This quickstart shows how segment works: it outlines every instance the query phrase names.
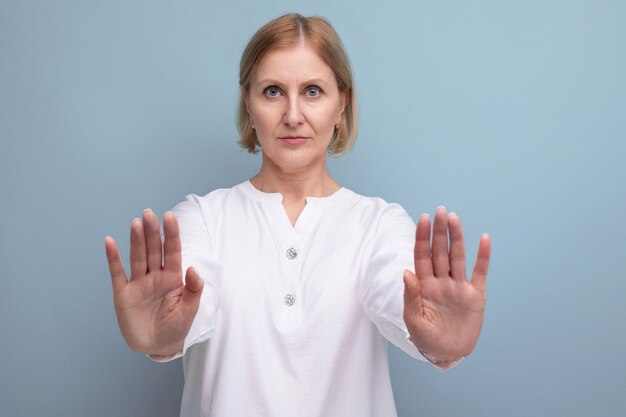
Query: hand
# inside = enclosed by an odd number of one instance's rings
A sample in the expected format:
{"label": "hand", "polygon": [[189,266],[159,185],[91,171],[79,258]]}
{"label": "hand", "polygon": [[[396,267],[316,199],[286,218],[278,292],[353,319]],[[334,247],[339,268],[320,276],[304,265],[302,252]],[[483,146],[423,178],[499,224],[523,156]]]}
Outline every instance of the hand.
{"label": "hand", "polygon": [[[484,233],[480,240],[477,259],[469,283],[466,277],[465,248],[460,218],[454,213],[447,214],[445,208],[441,207],[436,211],[433,228],[432,249],[430,243],[430,221],[427,213],[421,216],[417,224],[416,239],[414,252],[415,274],[407,269],[404,274],[405,291],[404,296],[404,319],[413,342],[418,349],[439,362],[449,362],[457,360],[471,353],[477,341],[482,325],[486,299],[486,282],[490,253],[490,237]],[[448,252],[448,230],[450,238],[450,247]]]}
{"label": "hand", "polygon": [[184,340],[190,328],[198,308],[203,285],[203,281],[192,267],[187,268],[185,285],[182,280],[181,245],[177,220],[171,212],[166,213],[163,220],[164,234],[164,241],[162,246],[158,219],[152,211],[146,210],[143,215],[143,220],[135,219],[131,225],[130,240],[131,244],[130,255],[131,278],[127,279],[116,242],[109,235],[105,240],[106,253],[112,280],[114,301],[118,322],[122,335],[132,350],[155,355],[170,355],[182,350]]}

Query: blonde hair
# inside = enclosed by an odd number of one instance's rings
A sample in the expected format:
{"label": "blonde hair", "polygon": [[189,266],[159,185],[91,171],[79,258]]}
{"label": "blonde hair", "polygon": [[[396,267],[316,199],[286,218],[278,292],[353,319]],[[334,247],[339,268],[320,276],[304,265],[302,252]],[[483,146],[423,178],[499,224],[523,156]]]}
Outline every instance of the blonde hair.
{"label": "blonde hair", "polygon": [[256,133],[250,122],[243,96],[248,93],[251,76],[261,60],[269,51],[296,45],[304,41],[316,51],[320,57],[332,70],[335,76],[340,92],[345,93],[347,100],[346,106],[342,114],[341,121],[336,129],[329,147],[329,154],[333,156],[340,156],[350,151],[355,143],[358,127],[358,119],[357,106],[350,63],[340,38],[328,21],[320,17],[304,17],[299,14],[286,14],[271,21],[259,29],[253,36],[247,45],[241,57],[240,66],[239,82],[242,94],[239,101],[237,125],[240,136],[239,145],[252,153],[257,153],[259,149]]}

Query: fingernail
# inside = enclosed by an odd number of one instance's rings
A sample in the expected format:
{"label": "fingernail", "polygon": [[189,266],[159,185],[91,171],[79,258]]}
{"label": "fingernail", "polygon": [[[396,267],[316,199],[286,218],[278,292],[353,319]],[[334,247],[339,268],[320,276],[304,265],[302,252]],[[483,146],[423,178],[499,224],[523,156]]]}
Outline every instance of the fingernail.
{"label": "fingernail", "polygon": [[145,208],[147,209],[144,209],[143,213],[150,212],[151,212],[153,211],[149,208]]}
{"label": "fingernail", "polygon": [[140,222],[142,221],[138,218],[134,218],[132,222],[134,223],[138,222]]}
{"label": "fingernail", "polygon": [[428,214],[427,213],[423,213],[420,215],[420,219],[427,217],[428,217]]}
{"label": "fingernail", "polygon": [[445,206],[441,205],[437,207],[437,211],[441,210],[441,209],[445,210]]}

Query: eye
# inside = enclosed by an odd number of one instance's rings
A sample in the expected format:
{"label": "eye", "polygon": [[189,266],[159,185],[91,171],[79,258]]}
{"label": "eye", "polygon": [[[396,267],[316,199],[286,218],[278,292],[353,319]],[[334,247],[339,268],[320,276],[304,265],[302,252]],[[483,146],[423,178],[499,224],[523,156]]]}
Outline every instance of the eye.
{"label": "eye", "polygon": [[280,90],[278,87],[274,86],[269,86],[264,89],[263,94],[269,97],[278,97],[280,94]]}
{"label": "eye", "polygon": [[322,92],[321,88],[317,86],[313,85],[312,86],[308,86],[305,90],[305,95],[309,97],[315,97],[319,96]]}

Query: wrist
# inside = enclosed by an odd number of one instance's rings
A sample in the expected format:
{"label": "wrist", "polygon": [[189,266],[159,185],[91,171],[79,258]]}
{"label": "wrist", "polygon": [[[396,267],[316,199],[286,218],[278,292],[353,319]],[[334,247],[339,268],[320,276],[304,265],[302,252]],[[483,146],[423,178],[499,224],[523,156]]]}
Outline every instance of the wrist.
{"label": "wrist", "polygon": [[445,363],[449,363],[453,362],[458,359],[454,358],[444,358],[438,357],[430,353],[423,351],[425,350],[418,349],[423,356],[428,360],[433,363],[439,365]]}
{"label": "wrist", "polygon": [[150,352],[146,352],[148,355],[158,357],[169,357],[175,355],[179,353],[183,350],[184,344],[184,339],[176,343],[166,346],[162,346],[158,349],[154,349]]}
{"label": "wrist", "polygon": [[415,344],[410,332],[409,330],[407,337],[407,340],[416,348],[423,357],[437,367],[445,370],[459,363],[463,358],[463,356],[457,357],[449,357],[441,355],[436,355],[426,351]]}
{"label": "wrist", "polygon": [[458,363],[463,357],[455,358],[441,358],[420,349],[418,349],[421,354],[430,362],[439,368],[446,369]]}

